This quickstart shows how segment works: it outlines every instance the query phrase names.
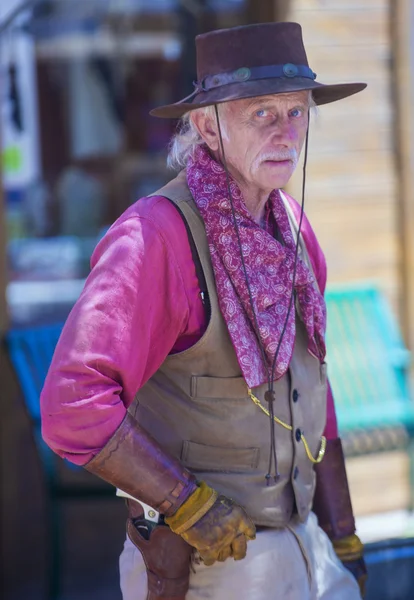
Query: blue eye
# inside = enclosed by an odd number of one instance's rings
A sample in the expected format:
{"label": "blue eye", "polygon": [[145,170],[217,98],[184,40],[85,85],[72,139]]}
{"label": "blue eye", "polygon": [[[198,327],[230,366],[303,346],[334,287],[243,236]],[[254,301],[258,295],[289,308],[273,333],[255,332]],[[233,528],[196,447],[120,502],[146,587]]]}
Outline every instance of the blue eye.
{"label": "blue eye", "polygon": [[268,115],[268,111],[264,109],[259,109],[261,110],[256,111],[256,116],[260,118],[265,117]]}
{"label": "blue eye", "polygon": [[302,116],[302,113],[303,111],[297,108],[290,110],[290,116],[294,117],[295,118]]}

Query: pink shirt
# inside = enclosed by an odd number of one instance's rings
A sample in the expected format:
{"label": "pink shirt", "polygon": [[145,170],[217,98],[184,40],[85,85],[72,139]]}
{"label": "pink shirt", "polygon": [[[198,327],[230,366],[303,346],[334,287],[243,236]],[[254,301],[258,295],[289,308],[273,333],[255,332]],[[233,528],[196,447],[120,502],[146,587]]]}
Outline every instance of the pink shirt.
{"label": "pink shirt", "polygon": [[[81,294],[67,320],[56,348],[41,396],[43,438],[59,455],[77,464],[84,464],[103,448],[121,422],[136,393],[159,368],[168,354],[184,350],[199,340],[206,328],[205,314],[186,229],[181,217],[171,202],[161,197],[142,198],[133,205],[117,220],[97,246],[91,258],[92,269]],[[326,261],[306,216],[301,228],[321,291],[326,289]],[[325,435],[330,438],[337,437],[336,419],[332,395],[329,388],[327,400],[328,417]],[[295,202],[294,213],[299,216],[300,208]]]}

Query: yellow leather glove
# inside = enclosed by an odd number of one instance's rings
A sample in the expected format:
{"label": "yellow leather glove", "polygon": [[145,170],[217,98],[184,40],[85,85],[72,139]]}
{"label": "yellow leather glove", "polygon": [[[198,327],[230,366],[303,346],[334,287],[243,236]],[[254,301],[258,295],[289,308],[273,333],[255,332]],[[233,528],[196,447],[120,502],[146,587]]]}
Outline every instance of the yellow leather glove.
{"label": "yellow leather glove", "polygon": [[365,588],[367,576],[367,572],[363,555],[363,544],[357,535],[354,534],[338,540],[331,541],[338,557],[344,565],[353,575],[357,581],[359,586],[362,598],[365,596]]}
{"label": "yellow leather glove", "polygon": [[255,526],[242,507],[238,505],[230,499],[217,493],[214,489],[210,488],[205,482],[201,482],[198,487],[172,516],[165,518],[165,522],[169,525],[172,531],[180,536],[189,544],[197,549],[205,565],[211,565],[218,561],[223,561],[232,556],[236,560],[241,560],[246,556],[247,546],[247,541],[255,539]]}

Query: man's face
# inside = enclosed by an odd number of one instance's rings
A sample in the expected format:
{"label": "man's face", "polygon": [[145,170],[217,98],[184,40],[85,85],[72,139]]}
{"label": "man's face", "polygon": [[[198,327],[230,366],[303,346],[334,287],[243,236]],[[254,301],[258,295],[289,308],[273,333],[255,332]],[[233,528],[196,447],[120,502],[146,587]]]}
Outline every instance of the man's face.
{"label": "man's face", "polygon": [[[308,123],[308,112],[310,97],[308,90],[289,94],[283,94],[233,101],[220,105],[219,110],[225,156],[230,171],[237,181],[256,189],[268,191],[285,186],[294,172],[305,139]],[[220,156],[219,145],[214,143],[211,147],[216,156]]]}

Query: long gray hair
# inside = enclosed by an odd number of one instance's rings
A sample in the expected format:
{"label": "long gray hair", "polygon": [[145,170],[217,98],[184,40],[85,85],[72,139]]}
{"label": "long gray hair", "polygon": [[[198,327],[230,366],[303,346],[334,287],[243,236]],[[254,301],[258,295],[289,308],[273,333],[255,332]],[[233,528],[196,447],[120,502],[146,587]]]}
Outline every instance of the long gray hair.
{"label": "long gray hair", "polygon": [[167,166],[172,169],[178,171],[186,167],[188,158],[193,154],[196,148],[204,142],[195,126],[191,117],[192,113],[201,112],[212,118],[215,114],[214,105],[186,112],[181,118],[176,131],[171,140],[169,146],[169,150],[167,158]]}
{"label": "long gray hair", "polygon": [[[207,116],[214,117],[215,115],[214,105],[187,112],[181,118],[176,131],[171,140],[169,146],[169,150],[167,158],[167,166],[175,171],[179,171],[186,167],[188,159],[194,152],[196,148],[204,142],[195,126],[191,117],[191,113],[202,112]],[[309,105],[313,114],[316,110],[316,105],[310,91]],[[222,123],[222,129],[224,124]]]}

